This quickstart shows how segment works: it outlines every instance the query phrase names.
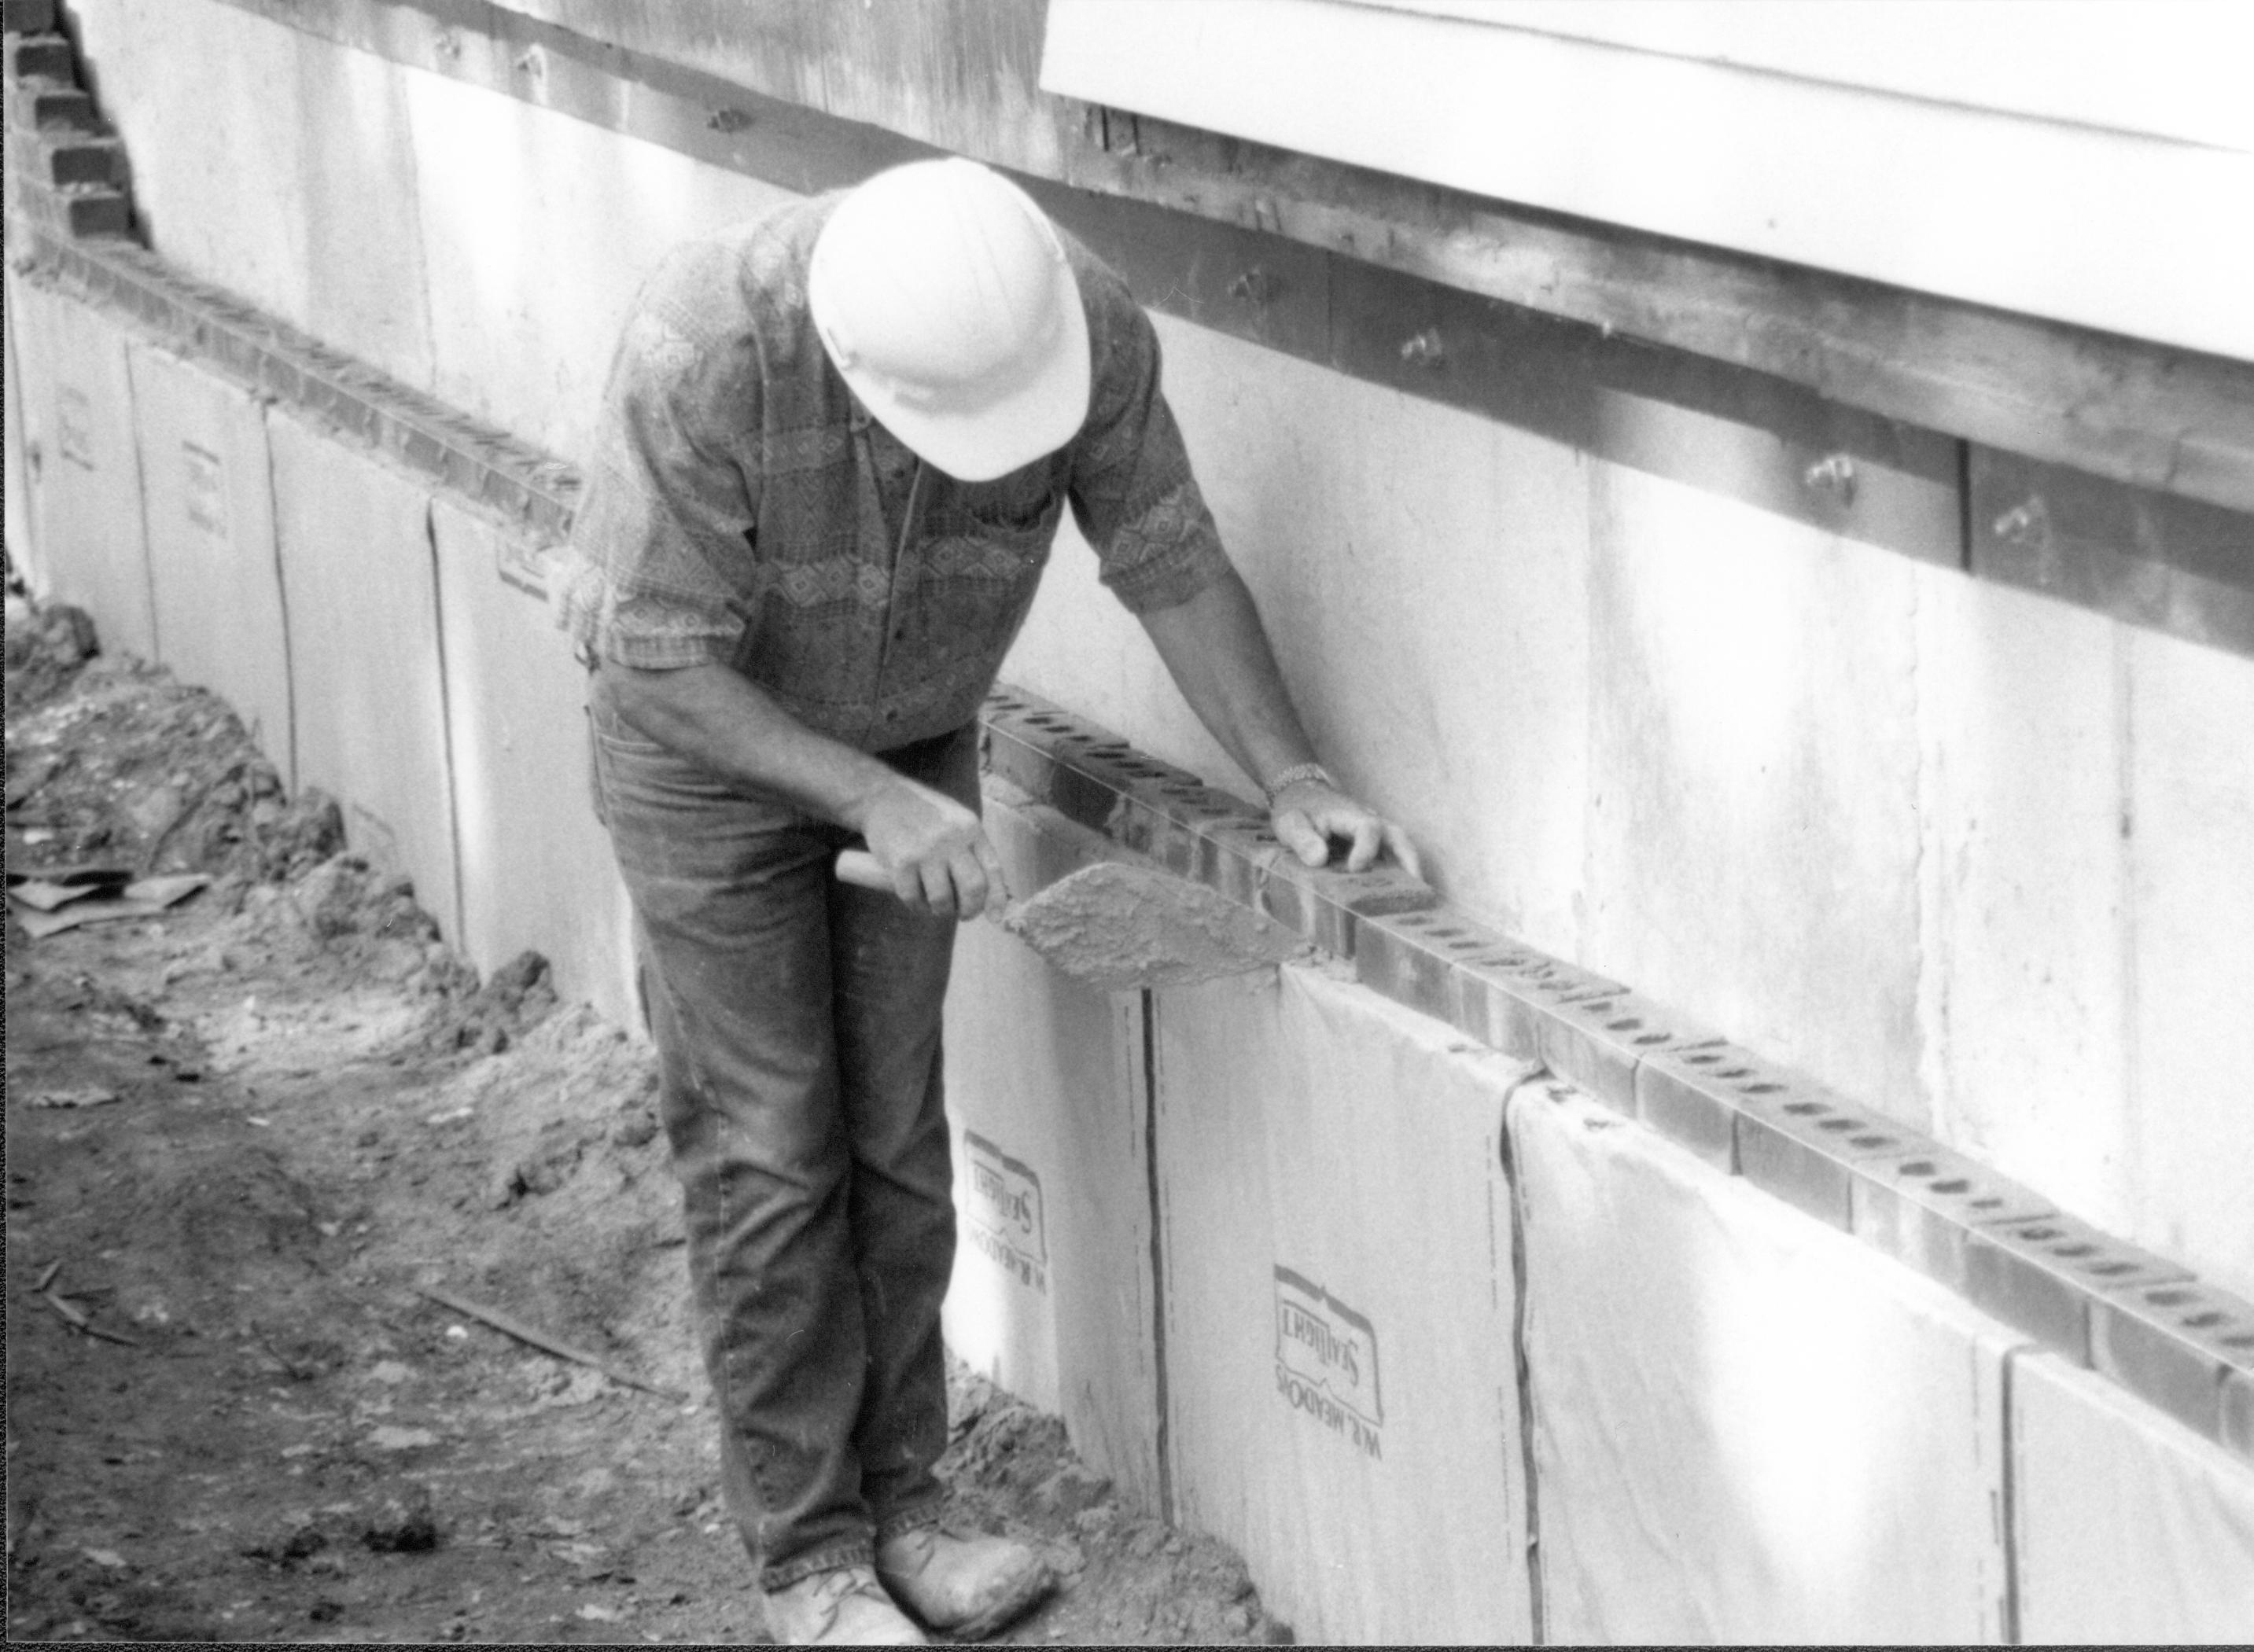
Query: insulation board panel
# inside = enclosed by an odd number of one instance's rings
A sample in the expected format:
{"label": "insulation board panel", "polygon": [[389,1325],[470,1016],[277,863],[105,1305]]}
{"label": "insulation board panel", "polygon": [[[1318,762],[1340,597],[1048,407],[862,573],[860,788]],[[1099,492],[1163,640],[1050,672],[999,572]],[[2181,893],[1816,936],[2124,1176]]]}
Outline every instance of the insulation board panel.
{"label": "insulation board panel", "polygon": [[145,528],[160,661],[183,681],[209,688],[227,700],[290,788],[295,787],[288,648],[274,533],[273,499],[264,412],[252,394],[196,365],[154,346],[135,343],[129,353],[140,448]]}
{"label": "insulation board panel", "polygon": [[[959,1244],[944,1325],[957,1355],[1039,1407],[1062,1416],[1080,1455],[1148,1509],[1159,1507],[1158,1377],[1153,1312],[1143,998],[1139,993],[1103,994],[1068,978],[997,926],[982,920],[960,929],[945,1032],[948,1102],[955,1154]],[[1045,810],[1022,811],[989,801],[986,821],[1014,890],[1026,892],[1079,863],[1088,838]]]}
{"label": "insulation board panel", "polygon": [[348,844],[374,862],[410,876],[419,901],[451,940],[460,933],[453,809],[429,498],[424,487],[362,451],[276,409],[269,417],[277,536],[290,635],[298,780],[334,794],[343,809]]}
{"label": "insulation board panel", "polygon": [[1546,1636],[1568,1642],[1986,1642],[2002,1638],[2006,1624],[2003,1362],[2015,1339],[1937,1286],[1550,1079],[1514,1095],[1510,1113],[1525,1256],[1524,1345],[1532,1402]]}
{"label": "insulation board panel", "polygon": [[1245,1557],[1267,1607],[1309,1642],[1525,1642],[1533,1637],[1516,1362],[1511,1209],[1501,1151],[1504,1100],[1529,1068],[1464,1041],[1449,1028],[1313,968],[1290,965],[1156,995],[1155,1128],[1162,1194],[1166,1353],[1171,1459],[1179,1519],[1234,1544]]}
{"label": "insulation board panel", "polygon": [[2015,1358],[2011,1385],[2020,1636],[2026,1643],[2254,1643],[2254,1466],[2233,1458],[2105,1381],[2047,1352]]}
{"label": "insulation board panel", "polygon": [[9,393],[20,398],[24,465],[30,484],[30,528],[46,599],[77,605],[92,615],[102,650],[154,660],[158,650],[144,532],[141,481],[125,332],[120,318],[19,278],[9,282],[20,385],[11,382]]}
{"label": "insulation board panel", "polygon": [[549,556],[482,516],[439,499],[432,506],[461,882],[461,948],[483,973],[531,948],[547,957],[560,995],[590,1002],[615,1026],[637,1026],[631,909],[606,835],[593,811],[584,703],[586,674],[554,623],[548,592]]}

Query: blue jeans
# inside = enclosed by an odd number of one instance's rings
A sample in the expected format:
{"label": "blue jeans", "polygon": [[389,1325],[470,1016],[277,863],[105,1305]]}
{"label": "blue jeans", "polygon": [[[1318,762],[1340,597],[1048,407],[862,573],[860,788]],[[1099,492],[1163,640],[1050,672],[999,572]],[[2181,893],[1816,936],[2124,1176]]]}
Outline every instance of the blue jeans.
{"label": "blue jeans", "polygon": [[[850,834],[780,800],[735,789],[617,720],[597,695],[592,710],[597,799],[636,913],[648,1010],[661,1061],[661,1111],[683,1195],[690,1280],[721,1429],[724,1493],[766,1590],[834,1566],[870,1562],[876,1540],[938,1521],[942,1489],[932,1470],[948,1439],[940,1313],[956,1242],[941,1074],[941,1018],[956,928],[951,920],[915,915],[889,895],[837,883],[830,867]],[[979,800],[976,725],[883,755],[893,767],[976,809]]]}

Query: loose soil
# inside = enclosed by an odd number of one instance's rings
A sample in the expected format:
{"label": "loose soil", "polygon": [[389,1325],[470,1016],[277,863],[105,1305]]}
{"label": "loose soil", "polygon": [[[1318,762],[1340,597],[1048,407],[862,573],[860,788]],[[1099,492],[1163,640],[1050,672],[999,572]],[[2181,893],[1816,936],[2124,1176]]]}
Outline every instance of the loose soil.
{"label": "loose soil", "polygon": [[[335,808],[314,793],[291,799],[224,704],[136,662],[95,656],[83,617],[9,602],[6,856],[11,874],[98,862],[143,871],[209,871],[217,881],[161,917],[94,925],[31,941],[10,912],[6,928],[8,1494],[10,1639],[747,1642],[764,1630],[749,1563],[722,1513],[712,1419],[690,1334],[676,1200],[654,1115],[654,1062],[647,1046],[554,994],[529,955],[483,983],[444,945],[405,883],[341,852]],[[1073,1456],[1061,1425],[959,1368],[950,1376],[954,1439],[942,1466],[961,1518],[1041,1544],[1066,1582],[1008,1641],[1077,1644],[1284,1640],[1233,1553],[1130,1507]],[[605,1363],[616,1376],[536,1349],[421,1292],[428,1287],[500,1312]]]}

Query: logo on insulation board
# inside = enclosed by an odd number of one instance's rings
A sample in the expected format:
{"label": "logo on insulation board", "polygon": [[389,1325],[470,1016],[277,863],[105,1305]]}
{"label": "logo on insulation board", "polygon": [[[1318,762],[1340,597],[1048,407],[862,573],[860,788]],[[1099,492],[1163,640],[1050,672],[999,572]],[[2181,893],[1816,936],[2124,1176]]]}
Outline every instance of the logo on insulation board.
{"label": "logo on insulation board", "polygon": [[214,537],[225,538],[228,532],[227,503],[223,462],[220,456],[192,442],[182,443],[186,486],[186,510],[191,523]]}
{"label": "logo on insulation board", "polygon": [[1376,1332],[1369,1320],[1291,1269],[1275,1266],[1276,1380],[1279,1395],[1294,1408],[1315,1418],[1372,1458],[1382,1456],[1380,1432],[1383,1420]]}
{"label": "logo on insulation board", "polygon": [[96,470],[93,430],[94,420],[89,399],[82,390],[66,385],[58,391],[56,406],[56,444],[62,458],[88,471]]}
{"label": "logo on insulation board", "polygon": [[1040,1180],[1032,1169],[975,1132],[964,1132],[969,1175],[968,1210],[970,1236],[976,1248],[1022,1284],[1046,1293],[1046,1263],[1045,1212]]}

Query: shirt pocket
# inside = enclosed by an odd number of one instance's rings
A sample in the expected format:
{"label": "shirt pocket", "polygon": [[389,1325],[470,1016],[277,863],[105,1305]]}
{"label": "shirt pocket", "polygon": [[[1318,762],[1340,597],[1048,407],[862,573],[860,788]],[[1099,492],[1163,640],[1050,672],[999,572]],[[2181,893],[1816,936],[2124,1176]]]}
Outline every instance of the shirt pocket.
{"label": "shirt pocket", "polygon": [[933,653],[952,662],[999,655],[1014,636],[1035,594],[1055,536],[1064,503],[1062,493],[1044,487],[1015,493],[964,489],[966,496],[934,515],[931,537],[920,548],[915,631]]}
{"label": "shirt pocket", "polygon": [[866,697],[875,670],[889,579],[883,567],[870,561],[850,527],[821,531],[808,525],[798,532],[769,534],[757,569],[755,593],[748,603],[733,664],[746,677],[800,704],[798,709],[850,707]]}

